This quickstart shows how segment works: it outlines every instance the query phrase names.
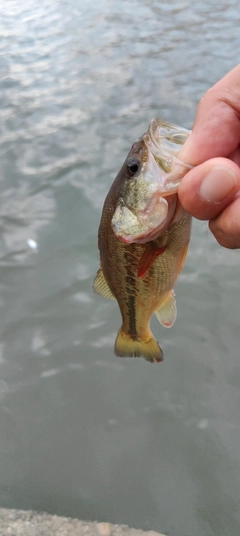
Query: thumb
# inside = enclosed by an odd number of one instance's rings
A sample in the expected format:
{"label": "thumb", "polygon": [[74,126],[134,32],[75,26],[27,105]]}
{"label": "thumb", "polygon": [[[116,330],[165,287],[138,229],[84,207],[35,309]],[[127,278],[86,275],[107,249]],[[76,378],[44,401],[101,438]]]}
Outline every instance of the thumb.
{"label": "thumb", "polygon": [[192,165],[197,165],[211,158],[220,156],[225,157],[229,156],[238,146],[240,142],[240,64],[221,80],[205,93],[199,104],[193,130],[191,134],[178,155],[179,159]]}
{"label": "thumb", "polygon": [[240,190],[240,169],[237,164],[228,159],[222,158],[215,158],[206,161],[188,172],[183,178],[179,186],[178,195],[180,202],[187,212],[191,213],[195,217],[202,220],[211,220],[223,211],[233,200]]}

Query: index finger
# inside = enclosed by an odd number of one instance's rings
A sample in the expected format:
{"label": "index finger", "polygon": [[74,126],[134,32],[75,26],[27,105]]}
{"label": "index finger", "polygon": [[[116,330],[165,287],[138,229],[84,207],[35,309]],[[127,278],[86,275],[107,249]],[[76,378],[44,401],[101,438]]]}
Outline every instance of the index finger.
{"label": "index finger", "polygon": [[237,148],[240,142],[240,63],[222,79],[206,92],[199,104],[192,132],[189,138],[178,155],[181,160],[195,166],[211,158],[222,156],[227,157]]}

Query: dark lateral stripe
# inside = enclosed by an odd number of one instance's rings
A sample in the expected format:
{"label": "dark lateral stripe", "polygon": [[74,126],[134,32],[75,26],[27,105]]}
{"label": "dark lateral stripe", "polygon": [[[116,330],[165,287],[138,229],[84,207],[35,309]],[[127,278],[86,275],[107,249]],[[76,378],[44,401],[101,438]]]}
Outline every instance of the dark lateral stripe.
{"label": "dark lateral stripe", "polygon": [[128,298],[128,306],[129,326],[129,333],[133,339],[136,339],[137,337],[136,323],[135,304],[135,295],[129,295]]}
{"label": "dark lateral stripe", "polygon": [[126,305],[127,311],[126,311],[128,319],[128,333],[132,339],[137,339],[136,318],[136,288],[135,290],[136,279],[135,275],[136,267],[134,267],[133,257],[133,253],[131,250],[133,249],[133,245],[124,248],[124,258],[125,264],[124,268],[125,270],[126,292],[127,296]]}

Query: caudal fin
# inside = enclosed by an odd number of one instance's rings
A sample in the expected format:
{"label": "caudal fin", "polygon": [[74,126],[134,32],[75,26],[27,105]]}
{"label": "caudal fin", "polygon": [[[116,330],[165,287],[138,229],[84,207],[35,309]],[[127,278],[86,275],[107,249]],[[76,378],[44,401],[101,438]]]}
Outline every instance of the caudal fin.
{"label": "caudal fin", "polygon": [[140,339],[134,340],[127,334],[121,328],[118,333],[115,344],[115,354],[121,357],[139,357],[143,356],[147,361],[153,362],[155,361],[160,363],[163,359],[163,353],[157,341],[153,336],[150,331],[148,339]]}

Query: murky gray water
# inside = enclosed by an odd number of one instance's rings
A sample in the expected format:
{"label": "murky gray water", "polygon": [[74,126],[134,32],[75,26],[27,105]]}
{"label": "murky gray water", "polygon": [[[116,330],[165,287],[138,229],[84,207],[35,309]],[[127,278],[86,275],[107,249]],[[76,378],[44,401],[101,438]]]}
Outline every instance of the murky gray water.
{"label": "murky gray water", "polygon": [[23,2],[9,0],[0,2],[0,144],[1,180],[0,292],[1,308],[0,403],[0,502],[2,506],[38,509],[60,514],[129,524],[136,527],[156,529],[172,536],[215,536],[237,535],[240,530],[240,300],[239,273],[240,253],[221,249],[207,231],[207,224],[195,222],[188,261],[177,285],[178,320],[172,330],[165,330],[153,319],[153,329],[165,351],[164,364],[152,366],[142,360],[121,360],[113,355],[113,345],[120,318],[116,304],[91,294],[91,283],[98,265],[97,231],[103,199],[132,142],[143,133],[152,117],[158,116],[191,128],[197,102],[205,90],[239,62],[239,4],[238,0],[214,1],[101,0],[79,1],[48,0]]}

